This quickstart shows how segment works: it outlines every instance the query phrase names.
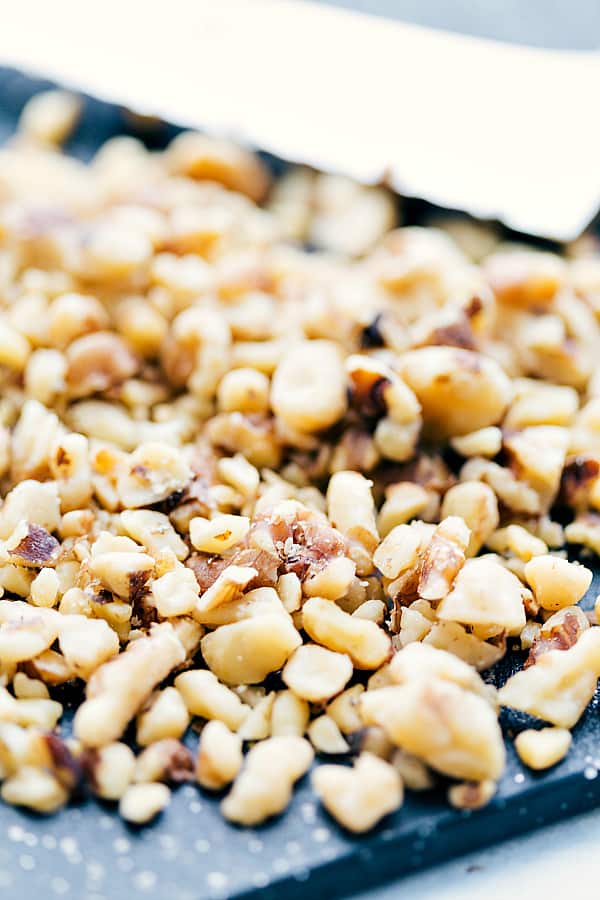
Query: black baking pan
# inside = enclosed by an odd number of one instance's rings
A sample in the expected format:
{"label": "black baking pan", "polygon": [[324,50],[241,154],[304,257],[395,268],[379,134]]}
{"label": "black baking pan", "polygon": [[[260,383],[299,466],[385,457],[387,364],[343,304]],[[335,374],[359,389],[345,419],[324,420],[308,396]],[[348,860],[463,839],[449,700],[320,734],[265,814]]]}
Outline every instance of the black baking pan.
{"label": "black baking pan", "polygon": [[[403,807],[366,837],[346,835],[319,807],[306,777],[298,786],[289,810],[281,817],[258,829],[242,830],[225,823],[218,810],[219,800],[188,784],[175,792],[171,806],[157,822],[143,829],[132,829],[120,820],[113,806],[83,799],[51,818],[39,817],[0,805],[0,897],[61,897],[91,900],[117,900],[149,896],[179,900],[226,897],[289,900],[301,897],[343,897],[361,889],[594,807],[600,802],[600,725],[597,696],[575,729],[572,750],[563,762],[541,775],[528,772],[517,759],[511,741],[507,740],[508,764],[494,800],[483,810],[471,813],[452,810],[445,799],[447,784],[424,794],[409,794]],[[152,147],[164,146],[177,131],[175,126],[138,119],[116,106],[86,97],[81,122],[67,149],[82,158],[89,158],[104,141],[115,134],[135,134]],[[49,84],[12,70],[0,69],[0,141],[13,132],[21,107],[31,95]],[[507,739],[532,723],[525,715],[503,714],[502,723]],[[487,677],[500,684],[521,661],[514,652]],[[600,586],[599,573],[583,605],[591,606]],[[270,164],[277,169],[282,163],[269,157]],[[190,746],[198,739],[191,733]]]}

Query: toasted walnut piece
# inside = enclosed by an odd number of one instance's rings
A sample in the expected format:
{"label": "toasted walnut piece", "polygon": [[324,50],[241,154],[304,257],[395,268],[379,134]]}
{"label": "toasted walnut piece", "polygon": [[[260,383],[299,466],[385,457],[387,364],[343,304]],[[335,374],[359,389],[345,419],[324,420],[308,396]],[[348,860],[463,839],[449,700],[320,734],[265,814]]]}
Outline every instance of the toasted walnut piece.
{"label": "toasted walnut piece", "polygon": [[435,779],[432,772],[428,768],[420,759],[400,749],[396,749],[389,760],[400,776],[405,787],[413,791],[418,791],[429,790],[435,786]]}
{"label": "toasted walnut piece", "polygon": [[567,729],[555,727],[547,727],[539,730],[527,729],[518,734],[514,742],[516,750],[522,762],[530,768],[536,770],[542,770],[555,765],[567,755],[572,742],[572,735]]}
{"label": "toasted walnut piece", "polygon": [[180,741],[173,738],[165,738],[151,744],[140,753],[136,760],[134,776],[134,783],[140,783],[161,782],[177,784],[193,780],[194,774],[194,761],[191,753]]}
{"label": "toasted walnut piece", "polygon": [[219,721],[215,720],[207,723],[202,732],[200,740],[196,762],[196,779],[201,786],[210,790],[221,790],[233,781],[237,776],[241,768],[243,759],[241,738],[229,730],[226,725]]}
{"label": "toasted walnut piece", "polygon": [[511,524],[492,533],[487,540],[488,547],[498,553],[504,553],[509,552],[515,555],[521,561],[526,562],[534,557],[547,554],[548,548],[542,540],[520,525]]}
{"label": "toasted walnut piece", "polygon": [[113,284],[126,282],[146,270],[152,258],[153,248],[149,237],[139,230],[126,223],[104,220],[93,223],[88,232],[81,253],[82,273],[88,281]]}
{"label": "toasted walnut piece", "polygon": [[274,588],[264,587],[255,589],[238,596],[233,600],[222,604],[206,612],[199,613],[196,609],[194,614],[196,618],[209,627],[215,627],[231,624],[245,619],[268,615],[279,615],[283,617],[289,622],[289,615],[285,610]]}
{"label": "toasted walnut piece", "polygon": [[356,667],[363,669],[375,669],[386,661],[391,651],[391,642],[386,633],[376,623],[363,619],[355,618],[342,610],[333,603],[318,597],[312,597],[303,606],[303,627],[314,641],[332,650],[342,653],[347,653]]}
{"label": "toasted walnut piece", "polygon": [[474,634],[470,633],[461,625],[455,622],[437,622],[432,625],[430,621],[427,633],[423,639],[423,643],[449,652],[455,655],[479,671],[485,671],[501,659],[506,654],[506,641],[501,641],[496,644],[486,642]]}
{"label": "toasted walnut piece", "polygon": [[362,753],[356,761],[352,769],[344,766],[324,765],[317,768],[312,775],[313,788],[330,814],[345,828],[356,833],[361,833],[369,830],[386,815],[401,807],[403,796],[402,781],[396,769],[388,763],[369,753]]}
{"label": "toasted walnut piece", "polygon": [[537,380],[521,380],[516,383],[517,394],[508,411],[503,424],[506,429],[519,429],[537,425],[556,425],[560,426],[571,425],[579,407],[579,397],[576,390],[572,387],[545,383]]}
{"label": "toasted walnut piece", "polygon": [[65,378],[67,367],[66,357],[59,350],[41,348],[34,351],[28,359],[24,375],[24,384],[27,395],[48,407],[52,406],[56,401],[57,397],[65,391]]}
{"label": "toasted walnut piece", "polygon": [[16,722],[23,726],[32,726],[44,731],[52,731],[63,713],[63,707],[61,703],[49,699],[41,698],[28,698],[24,699],[19,699],[15,708],[16,716]]}
{"label": "toasted walnut piece", "polygon": [[4,320],[0,325],[0,364],[21,373],[25,368],[31,349],[29,342],[20,332],[14,329]]}
{"label": "toasted walnut piece", "polygon": [[[367,574],[371,567],[371,556],[379,541],[379,537],[375,515],[375,506],[371,489],[373,484],[358,472],[342,471],[336,473],[330,478],[327,494],[328,513],[331,524],[345,535],[350,544],[350,554],[357,564],[359,574]],[[352,551],[354,544],[358,544],[358,553]]]}
{"label": "toasted walnut piece", "polygon": [[35,524],[51,532],[58,529],[60,521],[60,513],[58,493],[56,484],[52,482],[41,483],[34,480],[24,480],[14,487],[8,494],[0,511],[0,538],[7,539],[21,521],[25,520],[30,524]]}
{"label": "toasted walnut piece", "polygon": [[115,311],[115,326],[118,331],[135,352],[144,357],[155,357],[159,355],[161,347],[167,335],[168,323],[163,315],[142,297],[132,296],[126,298],[120,302]]}
{"label": "toasted walnut piece", "polygon": [[565,559],[548,555],[540,555],[532,558],[525,566],[525,576],[534,593],[536,600],[543,609],[555,610],[574,605],[582,598],[590,586],[594,574],[583,565],[575,562],[570,562]]}
{"label": "toasted walnut piece", "polygon": [[171,798],[171,791],[166,785],[159,783],[148,783],[144,784],[134,784],[129,786],[121,798],[119,805],[119,812],[122,818],[131,823],[139,825],[147,823],[153,819],[168,806]]}
{"label": "toasted walnut piece", "polygon": [[116,801],[120,799],[128,788],[133,779],[135,768],[135,757],[132,751],[126,744],[119,742],[113,742],[97,749],[85,749],[81,757],[81,764],[95,794],[103,799]]}
{"label": "toasted walnut piece", "polygon": [[245,741],[254,741],[263,740],[271,736],[271,718],[273,706],[276,696],[275,692],[270,692],[256,703],[247,717],[240,727],[238,733],[241,739]]}
{"label": "toasted walnut piece", "polygon": [[324,567],[304,581],[303,586],[304,594],[309,597],[324,597],[332,601],[339,599],[345,595],[349,589],[355,574],[356,566],[354,561],[344,556],[338,556],[327,562]]}
{"label": "toasted walnut piece", "polygon": [[236,490],[246,498],[251,498],[255,496],[258,490],[260,482],[260,476],[258,470],[253,466],[240,453],[232,457],[220,459],[217,464],[217,469],[221,478],[222,478]]}
{"label": "toasted walnut piece", "polygon": [[228,141],[218,140],[199,133],[188,131],[177,136],[171,143],[165,155],[165,162],[168,168],[172,172],[199,180],[207,180],[221,183],[228,189],[246,194],[257,202],[264,198],[270,182],[267,170],[256,155]]}
{"label": "toasted walnut piece", "polygon": [[57,685],[62,684],[74,678],[75,674],[67,663],[63,656],[55,651],[51,650],[47,650],[25,663],[25,667],[29,675],[41,678],[47,685]]}
{"label": "toasted walnut piece", "polygon": [[396,209],[392,193],[384,187],[364,186],[345,176],[334,174],[317,174],[311,196],[313,213],[310,219],[309,240],[316,246],[333,252],[350,256],[361,256],[372,248],[396,222]]}
{"label": "toasted walnut piece", "polygon": [[316,645],[306,644],[297,648],[287,662],[282,673],[282,680],[296,695],[313,703],[321,703],[340,693],[350,679],[353,671],[352,662],[346,654],[336,653]]}
{"label": "toasted walnut piece", "polygon": [[118,493],[124,505],[130,508],[136,508],[153,504],[164,500],[176,491],[183,489],[192,477],[192,473],[180,451],[163,443],[149,442],[140,445],[130,456],[127,470],[118,477]]}
{"label": "toasted walnut piece", "polygon": [[509,460],[510,467],[520,479],[533,488],[539,495],[543,512],[547,511],[556,498],[559,488],[569,442],[569,429],[556,426],[532,426],[517,432],[504,434],[503,446]]}
{"label": "toasted walnut piece", "polygon": [[18,772],[4,782],[0,792],[3,800],[7,803],[25,807],[39,813],[52,813],[65,805],[68,799],[68,792],[54,776],[45,770],[29,766],[23,766]]}
{"label": "toasted walnut piece", "polygon": [[364,691],[364,685],[358,684],[345,690],[329,703],[326,708],[327,715],[335,722],[343,734],[351,734],[358,731],[362,728],[362,720],[360,714],[359,698]]}
{"label": "toasted walnut piece", "polygon": [[29,678],[25,672],[17,672],[13,679],[13,688],[15,695],[18,699],[50,699],[48,689],[42,680]]}
{"label": "toasted walnut piece", "polygon": [[125,600],[132,600],[140,596],[143,592],[154,568],[155,562],[151,556],[142,552],[128,552],[111,551],[100,553],[89,560],[89,570],[91,575],[99,580],[106,588]]}
{"label": "toasted walnut piece", "polygon": [[319,340],[300,343],[293,347],[278,365],[273,377],[271,392],[271,405],[277,416],[293,429],[303,432],[319,431],[334,424],[342,417],[346,410],[345,372],[338,346],[331,341]]}
{"label": "toasted walnut piece", "polygon": [[192,613],[197,606],[199,595],[199,587],[193,572],[187,567],[177,567],[152,581],[151,587],[152,599],[160,616],[167,618]]}
{"label": "toasted walnut piece", "polygon": [[465,481],[450,488],[445,495],[442,503],[441,512],[442,517],[453,516],[461,516],[470,530],[470,540],[466,552],[468,556],[475,556],[497,527],[499,522],[498,504],[495,494],[487,484],[477,481]]}
{"label": "toasted walnut piece", "polygon": [[378,625],[383,625],[387,611],[387,605],[381,600],[374,598],[366,601],[358,606],[351,614],[355,617],[375,622]]}
{"label": "toasted walnut piece", "polygon": [[235,515],[219,515],[210,520],[200,517],[193,518],[189,523],[190,533],[190,540],[195,549],[206,553],[219,554],[230,549],[243,540],[249,529],[250,521],[248,517]]}
{"label": "toasted walnut piece", "polygon": [[81,615],[72,615],[62,614],[60,620],[59,646],[68,666],[77,676],[87,680],[98,667],[119,653],[119,638],[105,620],[88,618]]}
{"label": "toasted walnut piece", "polygon": [[245,825],[256,825],[283,811],[290,801],[294,782],[303,776],[313,761],[314,753],[309,743],[302,738],[288,735],[273,737],[254,746],[247,755],[243,769],[237,777],[231,791],[221,804],[221,810],[226,819]]}
{"label": "toasted walnut piece", "polygon": [[431,629],[433,624],[431,620],[427,617],[418,609],[412,608],[413,604],[409,607],[402,607],[400,614],[400,627],[398,633],[399,642],[402,647],[414,642],[422,641]]}
{"label": "toasted walnut piece", "polygon": [[156,556],[167,550],[173,552],[179,561],[186,559],[189,553],[188,547],[176,532],[166,515],[159,511],[145,510],[126,510],[120,514],[120,521],[127,534],[133,539],[143,545],[150,554]]}
{"label": "toasted walnut piece", "polygon": [[497,786],[495,782],[491,780],[476,782],[467,782],[451,786],[448,791],[448,800],[451,806],[458,809],[471,810],[479,809],[488,804],[496,792]]}
{"label": "toasted walnut piece", "polygon": [[470,541],[470,531],[463,519],[457,516],[451,516],[444,519],[436,528],[422,556],[420,576],[417,590],[420,597],[427,600],[439,600],[447,595],[452,586],[455,578],[465,562],[465,551]]}
{"label": "toasted walnut piece", "polygon": [[271,714],[271,736],[285,736],[289,735],[303,737],[309,722],[310,712],[308,703],[289,690],[277,692]]}
{"label": "toasted walnut piece", "polygon": [[[387,669],[388,678],[382,686],[393,684],[403,684],[413,680],[434,678],[455,683],[464,689],[478,694],[493,706],[495,705],[495,688],[484,683],[473,667],[449,652],[436,648],[429,644],[412,644],[395,654]],[[371,691],[374,687],[369,685]]]}
{"label": "toasted walnut piece", "polygon": [[373,561],[382,574],[388,579],[395,579],[403,572],[410,568],[416,563],[421,541],[419,533],[407,525],[398,525],[391,530],[376,550],[373,556]]}
{"label": "toasted walnut piece", "polygon": [[111,332],[98,331],[78,338],[69,345],[66,352],[67,365],[66,383],[71,397],[83,397],[106,391],[134,375],[138,368],[138,361],[122,338]]}
{"label": "toasted walnut piece", "polygon": [[495,253],[488,257],[484,267],[485,275],[497,298],[503,304],[528,309],[539,310],[547,307],[564,284],[566,273],[565,263],[557,255],[522,249],[512,249]]}
{"label": "toasted walnut piece", "polygon": [[179,674],[175,680],[175,687],[180,693],[190,714],[208,719],[216,719],[223,722],[233,731],[237,731],[249,713],[250,709],[247,705],[243,703],[235,693],[219,681],[212,672],[205,670],[192,670]]}
{"label": "toasted walnut piece", "polygon": [[458,622],[464,625],[479,626],[494,626],[512,636],[518,635],[525,624],[526,618],[523,603],[523,588],[518,578],[506,569],[494,559],[488,556],[467,561],[456,578],[453,589],[441,602],[437,610],[438,616],[441,620]]}
{"label": "toasted walnut piece", "polygon": [[224,682],[230,684],[255,684],[261,682],[268,674],[281,668],[301,642],[300,636],[290,620],[281,615],[264,615],[222,626],[204,637],[201,643],[202,653],[210,669]]}
{"label": "toasted walnut piece", "polygon": [[541,499],[539,495],[532,487],[516,478],[513,472],[491,461],[477,457],[467,461],[460,471],[460,482],[482,481],[488,484],[492,489],[504,506],[516,513],[522,513],[528,515],[538,515],[542,510]]}
{"label": "toasted walnut piece", "polygon": [[60,616],[53,610],[33,607],[21,601],[0,600],[0,658],[5,666],[33,659],[50,647],[58,635],[60,628]]}
{"label": "toasted walnut piece", "polygon": [[40,568],[44,566],[52,566],[56,564],[60,551],[60,544],[48,531],[40,526],[23,521],[16,528],[6,542],[5,546],[10,562],[18,566],[22,566],[26,568]]}
{"label": "toasted walnut piece", "polygon": [[136,742],[143,747],[166,738],[180,738],[188,727],[190,719],[187,707],[180,692],[175,687],[167,687],[150,698],[149,706],[141,711],[137,719]]}
{"label": "toasted walnut piece", "polygon": [[384,538],[397,526],[407,523],[418,515],[422,514],[430,501],[430,496],[424,488],[417,484],[410,482],[399,482],[389,486],[386,491],[386,500],[381,508],[377,519],[378,531]]}
{"label": "toasted walnut piece", "polygon": [[85,702],[78,708],[74,721],[74,732],[76,737],[88,746],[97,747],[116,739],[121,736],[127,724],[156,685],[161,681],[178,665],[184,661],[185,652],[169,623],[152,626],[149,636],[140,638],[130,644],[124,652],[100,666],[88,681]]}
{"label": "toasted walnut piece", "polygon": [[[403,749],[425,761],[428,765],[444,774],[461,779],[477,781],[489,779],[496,780],[502,772],[505,764],[505,750],[495,712],[486,700],[454,682],[432,676],[412,679],[401,685],[364,693],[361,698],[361,708],[364,722],[381,725],[392,740]],[[401,653],[420,645],[412,644]]]}
{"label": "toasted walnut piece", "polygon": [[493,426],[488,426],[464,435],[452,438],[450,442],[453,449],[464,457],[476,457],[493,458],[500,452],[502,445],[502,433],[499,427]]}
{"label": "toasted walnut piece", "polygon": [[497,423],[501,418],[509,402],[511,394],[510,382],[500,367],[491,358],[469,351],[446,347],[428,347],[406,353],[400,360],[400,372],[415,393],[422,407],[425,436],[439,438],[460,436]]}
{"label": "toasted walnut piece", "polygon": [[215,581],[201,596],[196,603],[195,612],[196,617],[205,624],[210,624],[210,613],[219,607],[230,604],[258,575],[258,571],[250,566],[229,565],[219,575]]}
{"label": "toasted walnut piece", "polygon": [[81,108],[81,99],[75,95],[61,90],[48,90],[37,93],[27,101],[21,113],[18,125],[19,133],[30,139],[44,144],[59,145],[65,141],[73,130],[78,120]]}
{"label": "toasted walnut piece", "polygon": [[77,293],[64,293],[55,298],[50,305],[48,312],[48,320],[49,336],[51,345],[60,348],[64,348],[78,337],[84,334],[108,327],[109,322],[107,313],[101,302],[95,297]]}
{"label": "toasted walnut piece", "polygon": [[307,732],[309,738],[313,746],[318,753],[335,755],[348,753],[350,748],[334,719],[327,715],[321,715],[312,721]]}
{"label": "toasted walnut piece", "polygon": [[292,572],[282,574],[278,579],[276,589],[284,608],[288,613],[292,613],[300,609],[302,602],[302,585],[297,575]]}
{"label": "toasted walnut piece", "polygon": [[600,673],[600,628],[590,628],[581,635],[575,644],[566,650],[553,650],[541,655],[535,664],[512,676],[499,691],[499,699],[502,705],[523,711],[563,728],[571,728],[580,718],[594,693]]}
{"label": "toasted walnut piece", "polygon": [[600,554],[600,516],[595,513],[585,513],[578,516],[573,522],[569,523],[565,529],[565,539],[570,543],[587,547],[597,554]]}
{"label": "toasted walnut piece", "polygon": [[269,398],[270,382],[266,375],[254,369],[246,368],[236,368],[226,373],[220,381],[217,393],[217,403],[219,411],[223,412],[260,413],[266,413],[269,409]]}

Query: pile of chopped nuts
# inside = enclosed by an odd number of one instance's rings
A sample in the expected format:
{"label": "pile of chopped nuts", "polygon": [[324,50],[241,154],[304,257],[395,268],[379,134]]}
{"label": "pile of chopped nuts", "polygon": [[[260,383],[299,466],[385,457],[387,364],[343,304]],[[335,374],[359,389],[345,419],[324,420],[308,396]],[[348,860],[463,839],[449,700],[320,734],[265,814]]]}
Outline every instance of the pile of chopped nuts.
{"label": "pile of chopped nuts", "polygon": [[[130,137],[110,139],[85,166],[59,149],[78,117],[77,99],[51,91],[26,106],[17,136],[0,151],[0,770],[3,800],[49,814],[83,791],[116,802],[124,819],[141,825],[168,805],[172,788],[183,781],[223,793],[222,814],[232,822],[253,826],[283,811],[316,755],[329,763],[312,769],[312,786],[329,813],[350,831],[364,832],[402,804],[404,792],[446,784],[451,805],[473,809],[489,801],[505,768],[505,745],[498,718],[501,705],[545,721],[518,734],[516,752],[532,770],[555,765],[569,750],[572,729],[586,709],[600,676],[600,608],[585,614],[578,604],[592,583],[591,570],[566,558],[565,543],[600,554],[600,260],[585,243],[563,256],[505,244],[484,228],[397,228],[396,200],[383,188],[359,186],[342,178],[294,168],[274,183],[260,159],[244,149],[188,131],[157,154]],[[499,690],[480,676],[515,648],[527,650],[526,663]],[[60,725],[66,683],[81,691],[71,733]]]}

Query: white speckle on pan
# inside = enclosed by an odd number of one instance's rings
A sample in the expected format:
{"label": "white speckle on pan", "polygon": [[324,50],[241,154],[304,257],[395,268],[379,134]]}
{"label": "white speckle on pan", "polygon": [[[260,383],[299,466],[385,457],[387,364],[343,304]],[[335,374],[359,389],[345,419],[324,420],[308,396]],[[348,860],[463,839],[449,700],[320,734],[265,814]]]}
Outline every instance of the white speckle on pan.
{"label": "white speckle on pan", "polygon": [[583,774],[585,779],[589,780],[593,780],[598,776],[598,771],[593,765],[589,765],[585,767]]}
{"label": "white speckle on pan", "polygon": [[211,847],[210,842],[205,839],[197,839],[194,845],[195,850],[200,853],[208,853]]}
{"label": "white speckle on pan", "polygon": [[38,837],[34,834],[29,832],[25,832],[23,836],[23,843],[27,846],[31,848],[37,846],[38,842]]}
{"label": "white speckle on pan", "polygon": [[186,785],[181,788],[180,792],[182,796],[187,797],[192,797],[192,798],[196,797],[196,789],[190,785]]}
{"label": "white speckle on pan", "polygon": [[328,841],[331,837],[331,833],[328,828],[320,827],[315,829],[312,833],[313,840],[319,843],[324,843]]}
{"label": "white speckle on pan", "polygon": [[189,805],[189,811],[194,814],[200,813],[203,809],[203,805],[200,801],[196,800],[192,800]]}
{"label": "white speckle on pan", "polygon": [[63,896],[70,891],[70,884],[64,877],[58,876],[51,879],[50,883],[50,887],[53,892],[54,893],[59,896]]}
{"label": "white speckle on pan", "polygon": [[263,841],[255,837],[251,837],[248,842],[248,850],[252,853],[260,853],[263,849]]}
{"label": "white speckle on pan", "polygon": [[164,834],[159,837],[159,843],[161,847],[161,854],[165,860],[175,860],[180,852],[179,844],[177,838],[169,834]]}
{"label": "white speckle on pan", "polygon": [[517,773],[514,777],[514,781],[516,784],[520,784],[524,783],[525,779],[525,775],[522,773]]}
{"label": "white speckle on pan", "polygon": [[131,848],[130,841],[126,838],[122,837],[114,840],[113,844],[113,848],[116,854],[124,854],[128,853]]}
{"label": "white speckle on pan", "polygon": [[119,856],[116,861],[116,864],[119,869],[124,872],[130,872],[134,867],[134,862],[132,858],[127,856]]}
{"label": "white speckle on pan", "polygon": [[210,889],[219,891],[225,888],[228,880],[226,875],[224,873],[217,871],[213,871],[208,873],[206,880]]}
{"label": "white speckle on pan", "polygon": [[300,843],[296,841],[290,841],[285,844],[285,849],[288,854],[294,856],[299,854],[303,851]]}
{"label": "white speckle on pan", "polygon": [[21,868],[26,871],[30,871],[34,869],[36,865],[36,862],[34,858],[31,854],[21,854],[18,861]]}
{"label": "white speckle on pan", "polygon": [[72,856],[78,853],[78,844],[76,839],[68,836],[60,839],[59,846],[60,850],[67,856]]}
{"label": "white speckle on pan", "polygon": [[288,872],[290,868],[290,864],[289,861],[282,857],[278,857],[280,858],[275,859],[272,867],[274,872],[278,874],[284,874]]}
{"label": "white speckle on pan", "polygon": [[265,888],[269,883],[269,877],[266,873],[262,872],[255,872],[252,876],[252,884],[258,888]]}
{"label": "white speckle on pan", "polygon": [[56,838],[50,834],[46,834],[42,836],[41,841],[42,845],[45,849],[52,850],[56,848],[57,844]]}
{"label": "white speckle on pan", "polygon": [[301,804],[301,815],[303,819],[306,824],[313,824],[316,820],[316,807],[314,803],[306,802]]}
{"label": "white speckle on pan", "polygon": [[8,828],[7,833],[8,839],[14,842],[21,842],[25,831],[21,826],[13,825]]}
{"label": "white speckle on pan", "polygon": [[92,881],[98,881],[102,880],[105,876],[105,870],[102,864],[98,862],[92,861],[87,864],[86,869],[87,878]]}
{"label": "white speckle on pan", "polygon": [[310,872],[308,868],[304,867],[298,870],[293,874],[294,879],[300,882],[304,882],[308,880],[310,876]]}
{"label": "white speckle on pan", "polygon": [[145,891],[149,891],[153,890],[157,882],[157,878],[156,873],[150,870],[140,870],[133,878],[133,884],[138,890]]}

